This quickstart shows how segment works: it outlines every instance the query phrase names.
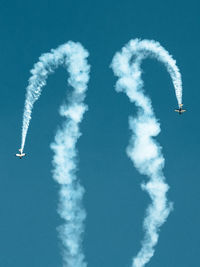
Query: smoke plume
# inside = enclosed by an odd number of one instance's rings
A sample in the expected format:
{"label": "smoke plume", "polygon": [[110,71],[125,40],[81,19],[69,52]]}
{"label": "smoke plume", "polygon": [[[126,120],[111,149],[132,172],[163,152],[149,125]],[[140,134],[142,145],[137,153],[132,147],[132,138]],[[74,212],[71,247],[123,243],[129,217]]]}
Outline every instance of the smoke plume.
{"label": "smoke plume", "polygon": [[77,179],[76,175],[77,167],[76,163],[77,157],[76,143],[81,134],[80,132],[79,125],[83,118],[84,112],[88,109],[84,102],[89,76],[89,72],[90,68],[87,62],[88,52],[83,48],[81,44],[69,41],[69,42],[48,53],[42,54],[38,61],[31,71],[32,76],[30,77],[26,95],[23,119],[22,136],[22,142],[21,147],[23,151],[32,113],[34,103],[41,96],[42,88],[46,85],[46,81],[49,74],[53,73],[56,68],[61,65],[65,67],[69,74],[68,82],[73,89],[67,100],[67,104],[63,104],[60,108],[60,115],[64,117],[64,121],[62,125],[58,130],[56,134],[54,143],[50,144],[55,154],[53,158],[53,177],[60,185],[58,212],[64,222],[58,229],[63,246],[63,266],[74,267],[87,267],[82,250],[82,236],[84,229],[84,221],[86,213],[82,206],[82,201],[84,190]]}
{"label": "smoke plume", "polygon": [[113,59],[111,66],[115,74],[118,78],[116,85],[116,91],[126,93],[130,101],[135,103],[138,108],[138,112],[136,118],[130,117],[129,120],[129,125],[132,135],[127,149],[127,153],[134,165],[142,175],[146,175],[149,179],[147,183],[142,183],[142,189],[147,191],[152,201],[146,211],[146,216],[143,224],[145,236],[142,242],[142,247],[138,253],[133,259],[132,267],[143,267],[150,260],[154,253],[156,245],[158,241],[158,233],[161,226],[166,220],[172,208],[172,204],[167,199],[166,195],[169,188],[165,181],[165,178],[163,172],[164,162],[164,158],[162,154],[161,147],[154,138],[156,136],[160,133],[160,125],[155,117],[151,102],[151,100],[144,93],[143,86],[143,82],[141,78],[141,61],[147,57],[154,57],[165,65],[172,79],[178,104],[182,104],[182,83],[180,73],[175,61],[163,47],[157,42],[149,40],[141,40],[136,39],[131,41],[124,47],[123,47],[121,52],[116,53]]}

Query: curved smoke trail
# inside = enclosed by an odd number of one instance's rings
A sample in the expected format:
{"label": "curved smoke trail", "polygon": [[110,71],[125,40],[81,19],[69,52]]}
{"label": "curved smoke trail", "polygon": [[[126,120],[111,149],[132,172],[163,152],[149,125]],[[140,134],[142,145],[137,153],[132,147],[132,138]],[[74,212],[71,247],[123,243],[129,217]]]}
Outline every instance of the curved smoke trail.
{"label": "curved smoke trail", "polygon": [[129,126],[132,132],[132,136],[127,149],[127,153],[133,163],[140,173],[148,176],[149,180],[146,184],[142,184],[142,189],[147,191],[151,197],[152,201],[147,210],[143,225],[145,234],[141,249],[137,255],[133,260],[132,267],[142,267],[148,262],[154,253],[154,248],[158,241],[158,232],[160,227],[166,220],[172,208],[172,204],[168,202],[166,195],[169,187],[165,182],[165,178],[163,173],[164,161],[160,145],[152,138],[160,133],[160,125],[155,117],[150,98],[144,95],[143,88],[143,82],[141,78],[141,70],[140,66],[143,59],[149,56],[153,57],[164,63],[172,79],[175,89],[176,96],[179,104],[182,104],[182,88],[181,75],[175,61],[163,47],[158,42],[147,40],[141,40],[136,39],[130,41],[123,49],[114,56],[111,66],[115,74],[119,78],[116,84],[116,91],[120,92],[121,91],[126,93],[132,103],[133,101],[139,109],[138,113],[136,118],[130,117],[129,120]]}
{"label": "curved smoke trail", "polygon": [[54,142],[51,147],[55,153],[53,160],[53,177],[60,185],[58,213],[64,221],[63,225],[59,227],[59,234],[63,244],[63,261],[64,266],[75,267],[83,267],[87,266],[84,259],[84,255],[82,252],[82,242],[83,224],[86,214],[81,204],[84,192],[83,188],[77,180],[76,175],[76,160],[77,154],[76,147],[76,143],[81,134],[79,128],[79,124],[82,120],[84,112],[88,109],[84,102],[85,94],[87,89],[87,85],[89,78],[89,72],[90,68],[87,62],[88,52],[79,43],[70,42],[60,46],[56,49],[42,55],[31,71],[32,75],[29,80],[29,84],[27,89],[23,119],[22,136],[22,143],[21,147],[23,151],[32,111],[35,102],[41,94],[42,87],[46,84],[46,80],[49,74],[53,72],[58,66],[63,65],[69,73],[68,83],[74,88],[68,98],[68,104],[61,105],[60,114],[65,120],[61,128],[57,131]]}

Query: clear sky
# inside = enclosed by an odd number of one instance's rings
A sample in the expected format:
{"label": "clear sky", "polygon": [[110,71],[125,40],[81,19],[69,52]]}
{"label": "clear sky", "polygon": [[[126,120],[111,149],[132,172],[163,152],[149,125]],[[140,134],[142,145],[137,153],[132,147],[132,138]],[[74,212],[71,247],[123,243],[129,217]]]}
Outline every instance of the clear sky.
{"label": "clear sky", "polygon": [[150,200],[147,194],[141,190],[140,184],[147,178],[140,175],[127,157],[125,151],[130,135],[128,128],[128,115],[136,113],[136,108],[130,104],[125,94],[117,94],[114,89],[116,80],[109,65],[115,53],[131,39],[138,38],[153,39],[160,42],[175,58],[182,74],[183,82],[183,102],[188,111],[181,117],[173,111],[177,104],[171,80],[165,68],[154,60],[147,60],[143,63],[145,90],[152,100],[155,113],[160,120],[162,131],[157,139],[163,147],[166,163],[164,171],[170,188],[168,198],[174,202],[174,209],[161,229],[160,236],[155,255],[147,267],[199,267],[200,219],[199,205],[200,197],[200,184],[199,175],[200,171],[199,156],[200,145],[198,139],[200,129],[198,124],[199,110],[199,78],[200,72],[198,63],[200,42],[199,31],[200,22],[199,15],[199,5],[197,1],[141,1],[127,0],[79,1],[75,0],[41,1],[22,1],[0,0],[0,91],[1,149],[0,202],[0,267],[60,267],[62,262],[56,228],[61,222],[56,210],[58,186],[52,178],[51,169],[52,152],[49,147],[61,119],[58,114],[58,108],[65,98],[67,74],[62,68],[49,78],[40,100],[35,106],[25,148],[28,154],[26,158],[20,161],[13,157],[20,145],[22,116],[26,88],[30,70],[41,54],[70,40],[79,41],[90,52],[91,76],[86,101],[89,107],[81,126],[82,136],[78,142],[79,158],[79,167],[78,176],[86,190],[84,205],[87,212],[86,227],[83,246],[88,266],[97,267],[129,267],[133,256],[138,252],[143,235],[142,224],[146,208]]}

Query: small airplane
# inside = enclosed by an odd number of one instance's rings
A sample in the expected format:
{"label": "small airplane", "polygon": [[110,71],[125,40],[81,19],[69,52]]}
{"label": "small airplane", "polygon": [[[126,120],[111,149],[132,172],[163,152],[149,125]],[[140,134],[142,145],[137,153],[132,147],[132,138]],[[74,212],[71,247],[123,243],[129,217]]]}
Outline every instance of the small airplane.
{"label": "small airplane", "polygon": [[183,104],[180,104],[179,107],[179,109],[175,109],[175,112],[178,112],[180,116],[183,112],[187,111],[182,108],[183,106]]}
{"label": "small airplane", "polygon": [[22,149],[20,147],[19,151],[20,153],[15,154],[15,156],[20,158],[21,160],[25,155],[26,157],[26,153],[23,153]]}

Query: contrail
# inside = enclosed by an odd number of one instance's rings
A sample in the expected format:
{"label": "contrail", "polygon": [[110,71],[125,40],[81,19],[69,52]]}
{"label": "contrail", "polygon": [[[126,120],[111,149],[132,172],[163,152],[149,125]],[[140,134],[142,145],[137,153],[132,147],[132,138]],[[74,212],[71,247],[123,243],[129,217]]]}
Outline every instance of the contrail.
{"label": "contrail", "polygon": [[140,173],[148,176],[149,180],[146,184],[142,183],[142,189],[148,192],[152,201],[152,202],[147,209],[143,225],[145,233],[145,236],[142,242],[142,247],[137,256],[133,258],[132,267],[142,267],[150,260],[154,253],[155,248],[154,248],[158,241],[158,233],[161,226],[166,220],[172,208],[172,203],[168,202],[166,195],[169,188],[165,182],[165,178],[163,173],[164,159],[161,151],[162,149],[160,145],[152,138],[160,133],[160,125],[155,117],[150,98],[143,94],[143,82],[141,78],[141,68],[140,68],[142,60],[147,57],[153,57],[162,62],[166,67],[172,79],[174,86],[178,104],[182,104],[182,86],[181,75],[175,61],[163,47],[157,42],[149,40],[142,40],[136,39],[130,41],[122,50],[122,51],[115,54],[111,66],[116,76],[119,78],[116,84],[116,92],[125,92],[129,98],[131,102],[134,102],[138,108],[137,118],[129,117],[129,125],[132,135],[127,149],[127,153],[134,165]]}
{"label": "contrail", "polygon": [[24,149],[25,142],[34,103],[40,97],[42,89],[46,84],[46,80],[49,74],[53,73],[58,66],[63,65],[69,73],[68,83],[73,87],[73,91],[68,95],[68,104],[63,104],[60,108],[60,115],[65,118],[63,124],[56,134],[54,143],[51,144],[51,147],[55,153],[53,159],[53,167],[54,165],[53,175],[54,179],[60,184],[58,212],[64,222],[58,229],[63,246],[63,266],[72,267],[87,267],[82,250],[82,236],[84,228],[84,221],[86,213],[82,206],[82,201],[84,190],[77,179],[76,175],[77,167],[76,162],[77,156],[76,145],[77,141],[81,134],[79,129],[79,125],[82,120],[84,112],[88,109],[84,103],[85,95],[89,78],[89,74],[90,68],[87,62],[88,52],[83,48],[81,44],[70,41],[49,53],[42,54],[38,62],[31,71],[31,75],[27,89],[24,112],[23,118],[22,137],[22,141],[21,148]]}

